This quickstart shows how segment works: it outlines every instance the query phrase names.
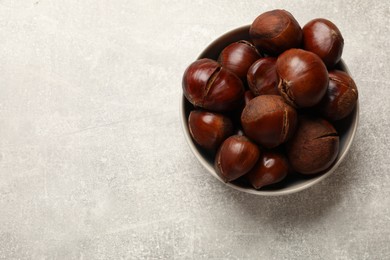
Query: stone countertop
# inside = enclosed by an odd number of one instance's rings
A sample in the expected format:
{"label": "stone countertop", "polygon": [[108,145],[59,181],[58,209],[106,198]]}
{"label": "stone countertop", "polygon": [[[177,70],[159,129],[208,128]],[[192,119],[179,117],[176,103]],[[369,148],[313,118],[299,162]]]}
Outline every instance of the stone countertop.
{"label": "stone countertop", "polygon": [[[36,0],[1,0],[0,5],[0,197],[0,259],[295,259],[390,259],[390,101],[390,37],[390,7],[387,1],[334,0],[292,1],[178,1],[78,0],[58,1]],[[302,192],[282,197],[258,197],[238,192],[223,185],[201,167],[185,142],[180,123],[181,76],[184,70],[214,38],[234,28],[251,23],[259,13],[280,7],[290,11],[302,25],[313,18],[322,17],[332,20],[341,30],[345,39],[344,58],[360,90],[360,124],[349,154],[334,174],[319,184]]]}

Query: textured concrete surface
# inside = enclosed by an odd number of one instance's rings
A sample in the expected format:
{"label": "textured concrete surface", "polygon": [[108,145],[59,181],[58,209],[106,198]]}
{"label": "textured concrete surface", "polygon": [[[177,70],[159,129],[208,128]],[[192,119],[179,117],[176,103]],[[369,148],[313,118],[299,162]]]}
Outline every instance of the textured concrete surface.
{"label": "textured concrete surface", "polygon": [[[204,1],[66,0],[0,0],[0,259],[295,259],[390,259],[390,134],[390,72],[390,26],[390,8],[387,1],[319,1]],[[208,43],[228,30],[250,23],[259,13],[275,8],[283,8],[291,11],[302,25],[313,18],[324,17],[334,21],[343,33],[345,40],[344,57],[359,87],[361,108],[360,124],[355,141],[347,158],[333,175],[318,185],[300,193],[282,197],[255,197],[229,189],[209,175],[197,162],[185,142],[179,120],[182,73]]]}

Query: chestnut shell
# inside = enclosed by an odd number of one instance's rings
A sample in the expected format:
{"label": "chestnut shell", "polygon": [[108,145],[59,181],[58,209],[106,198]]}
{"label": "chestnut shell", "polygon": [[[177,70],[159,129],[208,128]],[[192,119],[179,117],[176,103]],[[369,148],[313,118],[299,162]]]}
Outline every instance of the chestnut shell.
{"label": "chestnut shell", "polygon": [[220,64],[213,60],[204,58],[206,59],[201,59],[194,62],[188,67],[184,73],[182,82],[183,92],[188,101],[197,107],[205,108],[206,109],[217,112],[224,112],[233,110],[239,107],[243,103],[244,87],[242,82],[235,74],[221,66]]}
{"label": "chestnut shell", "polygon": [[247,76],[247,80],[249,88],[254,94],[255,96],[264,95],[279,95],[278,88],[279,79],[276,70],[276,58],[272,57],[264,57],[266,58],[261,58],[252,64],[248,71]]}
{"label": "chestnut shell", "polygon": [[256,48],[253,44],[247,41],[243,40],[231,44],[224,48],[219,56],[218,61],[222,66],[228,69],[237,75],[241,80],[245,82],[248,70],[251,65],[257,60],[261,57]]}
{"label": "chestnut shell", "polygon": [[340,31],[335,24],[328,20],[323,18],[319,18],[309,21],[303,28],[303,45],[304,49],[312,52],[318,55],[329,69],[333,68],[340,60],[342,55],[344,44],[344,40],[342,35]]}
{"label": "chestnut shell", "polygon": [[260,155],[260,151],[256,144],[250,141],[247,137],[239,135],[233,135],[224,141],[219,149],[215,158],[215,168],[218,175],[226,182],[232,181],[244,175],[251,170],[256,163]]}
{"label": "chestnut shell", "polygon": [[330,167],[338,155],[339,149],[339,137],[337,132],[333,126],[327,121],[321,118],[317,118],[308,116],[301,116],[299,119],[299,125],[295,134],[287,144],[287,155],[292,168],[296,171],[303,174],[315,174],[323,171]]}
{"label": "chestnut shell", "polygon": [[320,58],[315,54],[311,52],[299,49],[290,49],[279,56],[276,63],[276,68],[280,79],[278,87],[279,92],[284,99],[291,105],[295,107],[311,107],[319,103],[323,97],[327,89],[329,80],[327,68]]}
{"label": "chestnut shell", "polygon": [[265,186],[279,182],[283,180],[287,175],[289,171],[289,165],[286,157],[282,153],[274,151],[263,151],[258,161],[254,167],[250,171],[246,176],[249,181],[255,189],[259,189]]}
{"label": "chestnut shell", "polygon": [[296,19],[288,11],[278,9],[266,12],[258,16],[253,22],[249,31],[251,39],[260,52],[264,52],[272,56],[276,56],[288,49],[300,47],[302,40],[302,30]]}
{"label": "chestnut shell", "polygon": [[284,102],[283,98],[281,96],[271,95],[262,95],[257,97],[256,97],[249,102],[244,109],[241,116],[241,121],[244,132],[250,138],[259,144],[267,148],[272,148],[277,146],[289,139],[295,130],[297,122],[297,114],[294,108]]}
{"label": "chestnut shell", "polygon": [[329,72],[329,85],[327,91],[322,100],[318,106],[318,108],[323,116],[329,119],[334,121],[342,119],[348,116],[352,112],[356,105],[358,98],[358,92],[357,87],[353,79],[346,73],[338,70],[334,70]]}
{"label": "chestnut shell", "polygon": [[226,138],[233,134],[234,128],[232,122],[228,117],[221,114],[198,110],[193,110],[190,114],[188,120],[189,131],[191,135],[195,142],[204,148],[213,151],[215,151]]}

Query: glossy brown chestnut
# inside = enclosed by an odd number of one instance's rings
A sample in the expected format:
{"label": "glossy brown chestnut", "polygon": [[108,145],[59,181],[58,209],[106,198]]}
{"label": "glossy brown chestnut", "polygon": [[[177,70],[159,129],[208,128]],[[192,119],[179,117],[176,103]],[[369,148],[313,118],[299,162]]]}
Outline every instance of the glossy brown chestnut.
{"label": "glossy brown chestnut", "polygon": [[281,95],[287,102],[295,107],[310,107],[316,105],[323,97],[327,89],[329,79],[326,67],[320,58],[315,54],[311,52],[299,49],[292,49],[285,52],[278,57],[276,64],[276,68],[280,79],[278,87],[279,92]]}
{"label": "glossy brown chestnut", "polygon": [[230,70],[236,74],[240,79],[244,81],[246,80],[247,72],[250,66],[257,60],[261,57],[256,48],[253,44],[247,41],[242,40],[231,44],[224,48],[219,56],[218,60],[222,66]]}
{"label": "glossy brown chestnut", "polygon": [[287,175],[289,171],[289,167],[288,162],[286,158],[282,153],[271,151],[264,151],[261,155],[258,161],[254,167],[250,171],[246,176],[252,185],[255,189],[259,189],[265,186],[279,182],[284,179]]}
{"label": "glossy brown chestnut", "polygon": [[247,136],[259,144],[267,148],[272,148],[277,146],[289,139],[295,130],[297,122],[297,114],[294,108],[285,103],[281,96],[271,95],[263,95],[256,97],[249,102],[244,109],[241,116],[241,121],[244,132]]}
{"label": "glossy brown chestnut", "polygon": [[222,144],[217,153],[215,160],[215,167],[216,171],[222,179],[226,182],[232,181],[242,176],[252,169],[252,168],[256,163],[260,155],[260,151],[256,144],[252,143],[249,139],[244,136],[235,135],[226,139]]}
{"label": "glossy brown chestnut", "polygon": [[255,96],[252,92],[251,90],[246,90],[248,91],[245,91],[244,97],[245,105],[247,105],[251,99],[252,100],[254,97],[255,99]]}
{"label": "glossy brown chestnut", "polygon": [[231,111],[239,107],[243,103],[244,87],[242,81],[233,73],[227,69],[223,68],[220,64],[213,60],[209,59],[201,59],[192,63],[186,70],[183,76],[182,85],[184,94],[188,101],[195,106],[207,109],[212,111],[219,112]]}
{"label": "glossy brown chestnut", "polygon": [[266,58],[261,58],[252,64],[248,71],[247,76],[247,81],[250,89],[254,94],[255,96],[264,95],[279,95],[278,88],[279,79],[276,70],[276,58],[272,57],[264,57]]}
{"label": "glossy brown chestnut", "polygon": [[349,115],[353,110],[356,105],[358,98],[358,91],[355,83],[353,79],[346,73],[342,71],[335,70],[329,72],[329,85],[326,93],[324,97],[318,106],[319,109],[322,115],[329,119],[334,121],[342,119]]}
{"label": "glossy brown chestnut", "polygon": [[334,127],[327,121],[323,119],[305,116],[299,117],[299,126],[294,137],[286,144],[288,159],[293,169],[298,172],[304,174],[315,174],[325,170],[332,165],[338,154],[339,150],[339,137]]}
{"label": "glossy brown chestnut", "polygon": [[270,55],[274,56],[292,48],[299,48],[302,40],[302,30],[299,24],[292,15],[292,14],[284,10],[280,10],[275,10],[269,11],[260,15],[255,19],[250,28],[250,36],[253,42],[260,52],[264,52]]}
{"label": "glossy brown chestnut", "polygon": [[206,149],[215,151],[226,138],[233,134],[234,128],[232,123],[230,119],[224,115],[198,110],[193,110],[190,114],[188,119],[189,131],[195,142]]}
{"label": "glossy brown chestnut", "polygon": [[318,55],[329,69],[333,68],[341,59],[344,43],[343,37],[337,26],[328,20],[320,18],[312,20],[303,27],[303,41],[304,49],[312,52]]}

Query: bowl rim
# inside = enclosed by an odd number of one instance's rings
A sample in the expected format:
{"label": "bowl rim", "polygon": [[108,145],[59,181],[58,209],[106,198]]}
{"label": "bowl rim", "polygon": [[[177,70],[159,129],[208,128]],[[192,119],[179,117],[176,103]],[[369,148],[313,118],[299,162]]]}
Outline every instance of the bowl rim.
{"label": "bowl rim", "polygon": [[[359,121],[359,99],[358,99],[353,113],[353,117],[351,122],[352,126],[350,133],[345,141],[345,149],[338,155],[338,159],[326,172],[314,179],[309,179],[296,187],[284,188],[280,190],[258,190],[250,188],[241,187],[229,182],[224,182],[220,176],[215,171],[214,167],[207,162],[207,161],[197,148],[190,135],[187,123],[187,119],[185,111],[186,99],[183,93],[181,93],[180,112],[181,124],[187,144],[189,145],[190,149],[202,166],[212,175],[221,182],[230,187],[236,190],[250,194],[264,196],[275,196],[292,194],[306,189],[318,183],[333,173],[345,158],[349,151],[355,137]],[[197,59],[199,59],[206,54],[209,49],[209,47],[220,41],[224,38],[228,38],[232,34],[243,30],[249,28],[249,25],[245,25],[229,31],[218,37],[207,46],[198,57]],[[340,62],[341,67],[352,77],[350,72],[343,59],[341,59]]]}

